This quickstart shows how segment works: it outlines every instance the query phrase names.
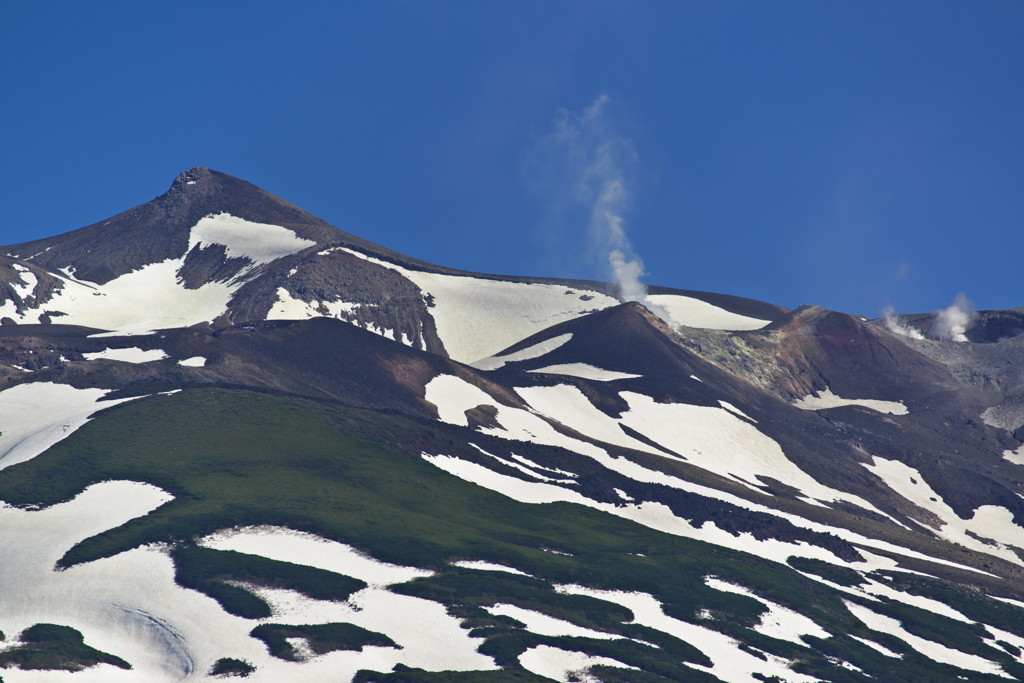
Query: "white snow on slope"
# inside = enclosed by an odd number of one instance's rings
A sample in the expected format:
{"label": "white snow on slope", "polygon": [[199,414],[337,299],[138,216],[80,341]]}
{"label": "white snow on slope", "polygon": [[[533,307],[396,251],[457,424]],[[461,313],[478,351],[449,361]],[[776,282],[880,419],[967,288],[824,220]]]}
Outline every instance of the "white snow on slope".
{"label": "white snow on slope", "polygon": [[894,658],[902,658],[902,654],[894,652],[875,642],[850,634],[850,637],[875,650],[886,656]]}
{"label": "white snow on slope", "polygon": [[621,605],[633,613],[633,623],[655,629],[693,645],[711,659],[713,664],[709,667],[688,663],[693,668],[707,672],[725,681],[742,683],[756,681],[752,674],[757,673],[767,677],[779,676],[788,681],[814,681],[818,679],[793,672],[784,660],[771,656],[765,661],[740,648],[738,641],[705,626],[693,624],[666,615],[660,602],[648,593],[601,590],[574,585],[558,585],[556,591],[572,595],[584,595]]}
{"label": "white snow on slope", "polygon": [[618,504],[597,502],[575,491],[559,486],[542,482],[531,482],[497,473],[481,465],[450,456],[423,454],[423,458],[431,464],[455,476],[524,503],[533,504],[544,504],[556,502],[569,502],[599,510],[615,516],[633,521],[646,527],[674,535],[699,540],[752,554],[782,563],[792,556],[820,559],[831,563],[851,566],[826,549],[804,543],[791,543],[773,539],[757,540],[749,532],[736,535],[719,528],[712,522],[706,522],[698,527],[672,513],[671,509],[662,503],[646,501],[635,504]]}
{"label": "white snow on slope", "polygon": [[646,296],[650,302],[667,310],[675,323],[690,327],[729,330],[749,330],[760,329],[771,322],[733,313],[698,299],[680,295],[657,294]]}
{"label": "white snow on slope", "polygon": [[223,212],[219,214],[205,216],[191,229],[188,250],[216,245],[224,245],[228,258],[244,257],[250,260],[256,265],[261,265],[314,246],[316,242],[299,237],[295,232],[282,226],[252,222]]}
{"label": "white snow on slope", "polygon": [[578,476],[570,473],[562,473],[564,478],[557,478],[551,477],[536,471],[538,469],[549,472],[555,473],[547,468],[539,467],[532,463],[527,459],[514,456],[514,460],[518,460],[522,462],[516,462],[512,460],[508,460],[488,452],[474,443],[468,444],[483,454],[488,456],[508,467],[515,469],[535,479],[542,481],[566,484],[577,484],[578,482],[573,479],[565,479],[564,476],[573,477]]}
{"label": "white snow on slope", "polygon": [[79,389],[66,385],[47,382],[38,382],[18,385],[0,392],[0,469],[32,459],[69,435],[86,423],[93,414],[103,409],[130,400],[136,397],[105,401],[100,401],[110,391],[96,388]]}
{"label": "white snow on slope", "polygon": [[1024,465],[1024,445],[1014,450],[1004,450],[1002,455],[1004,459],[1012,463],[1020,465]]}
{"label": "white snow on slope", "polygon": [[757,423],[757,420],[754,419],[745,414],[745,413],[735,406],[728,402],[723,400],[719,400],[718,403],[725,409],[751,422]]}
{"label": "white snow on slope", "polygon": [[[367,647],[361,652],[340,652],[315,658],[316,665],[326,676],[317,680],[343,680],[363,668],[389,672],[397,663],[429,670],[464,670],[497,668],[491,659],[476,652],[483,639],[470,638],[457,619],[447,614],[446,608],[440,603],[387,591],[387,586],[433,575],[432,571],[386,563],[371,557],[345,544],[278,527],[248,527],[218,532],[200,540],[200,545],[215,549],[236,551],[340,573],[367,582],[368,587],[356,592],[344,603],[316,600],[290,590],[248,587],[270,604],[274,615],[266,622],[292,624],[344,622],[385,634],[398,644],[400,648]],[[276,680],[268,673],[263,673],[261,680]]]}
{"label": "white snow on slope", "polygon": [[131,363],[144,363],[158,360],[168,357],[162,349],[143,350],[137,347],[130,348],[107,348],[102,351],[83,353],[83,357],[87,360],[112,360]]}
{"label": "white snow on slope", "polygon": [[978,656],[962,652],[914,635],[905,630],[898,620],[878,613],[852,602],[843,601],[851,613],[870,629],[894,636],[906,642],[919,653],[935,661],[948,664],[964,669],[1006,677],[1007,675],[998,664]]}
{"label": "white snow on slope", "polygon": [[[953,510],[927,483],[918,470],[898,461],[873,456],[873,464],[861,464],[867,469],[880,478],[894,491],[916,505],[935,514],[943,523],[938,532],[942,537],[976,551],[998,556],[1015,564],[1022,564],[1021,559],[1007,545],[1024,549],[1024,529],[1013,522],[1013,514],[1004,507],[992,505],[979,506],[971,519],[961,519]],[[973,537],[968,532],[993,541],[998,545],[989,545]]]}
{"label": "white snow on slope", "polygon": [[482,571],[493,571],[504,572],[518,575],[531,576],[530,574],[511,567],[483,560],[464,560],[452,562],[450,564],[457,567]]}
{"label": "white snow on slope", "polygon": [[325,309],[328,317],[340,318],[344,314],[352,314],[364,304],[341,301],[317,301],[307,302],[295,297],[284,287],[278,287],[277,292],[277,299],[267,316],[266,320],[298,320],[323,316],[325,314],[320,310],[321,306]]}
{"label": "white snow on slope", "polygon": [[[200,631],[215,623],[215,613],[224,614],[214,601],[203,597],[197,613],[197,594],[174,585],[171,561],[159,551],[140,549],[57,572],[53,566],[68,549],[82,540],[150,512],[171,499],[169,494],[147,484],[119,481],[92,485],[72,500],[37,511],[0,506],[0,592],[4,597],[0,610],[0,630],[13,635],[36,623],[56,623],[78,629],[92,647],[126,659],[133,667],[132,677],[112,669],[110,680],[178,681],[194,662],[183,650],[182,635],[200,636]],[[12,669],[4,672],[5,680],[23,680]],[[198,618],[201,627],[188,625],[191,620]],[[61,680],[59,672],[44,680]],[[216,632],[202,638],[216,640]]]}
{"label": "white snow on slope", "polygon": [[862,406],[879,412],[897,415],[908,415],[908,408],[901,402],[870,399],[846,399],[833,394],[829,387],[814,394],[806,396],[792,403],[796,407],[805,410],[819,410],[847,406]]}
{"label": "white snow on slope", "polygon": [[[0,624],[0,630],[13,636],[37,622],[63,624],[81,631],[88,645],[125,659],[134,667],[130,672],[104,666],[81,673],[3,671],[5,681],[77,681],[153,683],[206,679],[206,674],[221,657],[236,657],[253,663],[258,670],[246,680],[265,682],[296,680],[327,683],[351,677],[360,667],[389,671],[397,663],[430,669],[495,669],[493,661],[475,651],[482,640],[472,639],[440,603],[393,594],[377,584],[357,592],[345,603],[314,601],[291,591],[260,589],[276,612],[263,623],[310,624],[345,621],[390,635],[403,649],[369,647],[360,652],[332,652],[298,664],[271,657],[264,644],[248,634],[259,622],[227,614],[213,599],[175,584],[173,563],[163,548],[144,547],[56,572],[53,565],[73,544],[150,512],[172,497],[151,485],[132,482],[107,482],[91,486],[71,501],[37,511],[0,507]],[[423,570],[387,565],[316,537],[277,530],[264,531],[238,531],[239,542],[265,541],[272,546],[263,556],[294,550],[310,564],[338,565],[377,583],[397,582],[425,574]]]}
{"label": "white snow on slope", "polygon": [[118,330],[87,335],[89,339],[98,338],[124,337],[137,336],[146,336],[156,334],[157,330],[146,330],[138,329],[136,330]]}
{"label": "white snow on slope", "polygon": [[178,363],[179,365],[187,367],[204,367],[207,361],[206,357],[200,356],[195,356],[185,359],[179,360]]}
{"label": "white snow on slope", "polygon": [[[437,406],[441,421],[466,426],[465,410],[484,404],[497,407],[497,420],[502,428],[477,428],[482,432],[501,438],[557,446],[594,459],[602,466],[639,482],[661,484],[718,500],[749,510],[777,516],[810,531],[836,534],[854,543],[888,552],[984,574],[981,570],[927,555],[845,529],[814,522],[799,515],[783,512],[717,489],[696,484],[662,472],[649,469],[625,458],[613,458],[601,447],[563,435],[534,413],[502,405],[477,387],[451,375],[439,375],[426,385],[426,399]],[[423,454],[425,459],[452,474],[523,502],[544,503],[562,500],[599,508],[614,515],[626,517],[652,528],[741,550],[784,563],[789,555],[820,559],[868,571],[877,568],[892,568],[892,561],[877,555],[866,562],[850,565],[823,548],[804,543],[794,544],[772,540],[758,541],[749,534],[734,536],[709,522],[698,528],[675,516],[664,506],[653,502],[633,507],[606,506],[557,486],[534,484],[495,473],[482,466],[449,456]],[[864,500],[861,505],[884,515]],[[591,424],[589,429],[601,429]],[[597,410],[590,405],[588,412]]]}
{"label": "white snow on slope", "polygon": [[539,645],[522,652],[518,659],[521,666],[532,673],[562,683],[601,683],[598,679],[588,673],[592,667],[601,665],[635,670],[636,668],[610,658],[590,655],[582,652],[566,650],[545,645]]}
{"label": "white snow on slope", "polygon": [[346,252],[368,261],[394,270],[413,282],[426,295],[433,296],[434,306],[428,310],[434,319],[438,334],[450,356],[455,360],[468,363],[492,356],[522,340],[553,325],[593,311],[617,305],[620,301],[604,294],[558,285],[522,283],[426,272],[404,268],[348,248],[341,248]]}
{"label": "white snow on slope", "polygon": [[278,527],[247,527],[239,529],[224,530],[200,539],[197,544],[213,549],[227,550],[256,555],[270,559],[313,567],[350,576],[375,586],[387,586],[433,575],[433,571],[390,564],[375,559],[345,544],[327,540],[314,535]]}
{"label": "white snow on slope", "polygon": [[757,600],[766,606],[768,610],[754,630],[764,635],[792,642],[801,645],[807,645],[800,637],[806,635],[826,639],[832,636],[811,619],[793,610],[759,596],[746,587],[724,581],[715,577],[705,577],[705,584],[716,590],[747,596]]}
{"label": "white snow on slope", "polygon": [[475,651],[483,642],[483,638],[471,638],[458,619],[449,615],[443,604],[425,599],[394,593],[378,585],[372,585],[353,594],[344,602],[315,600],[297,592],[281,589],[245,586],[270,605],[273,615],[262,622],[292,625],[329,623],[348,623],[388,636],[399,647],[366,646],[360,651],[341,651],[324,654],[299,665],[280,661],[262,664],[254,675],[245,679],[271,683],[282,681],[319,681],[326,682],[349,681],[360,668],[390,673],[396,664],[433,671],[493,670],[498,668],[492,659]]}
{"label": "white snow on slope", "polygon": [[20,282],[11,282],[10,284],[17,296],[23,300],[31,296],[38,283],[38,277],[28,268],[19,264],[12,264],[12,267],[17,271]]}
{"label": "white snow on slope", "polygon": [[[177,272],[184,261],[183,257],[147,265],[117,278],[103,285],[94,285],[66,278],[61,290],[43,306],[47,311],[59,311],[67,314],[59,317],[60,323],[94,327],[109,330],[144,330],[189,325],[212,320],[224,311],[235,288],[225,283],[209,283],[196,290],[187,289],[177,281]],[[20,322],[37,323],[41,310],[36,309],[14,319]]]}
{"label": "white snow on slope", "polygon": [[553,365],[527,371],[533,373],[541,373],[573,376],[596,381],[610,381],[640,377],[642,375],[607,370],[583,363],[570,363]]}
{"label": "white snow on slope", "polygon": [[243,256],[253,262],[230,282],[209,282],[196,289],[187,289],[179,279],[178,272],[184,263],[186,254],[157,263],[148,264],[102,285],[77,280],[68,271],[64,271],[63,288],[40,308],[9,316],[21,323],[38,323],[42,310],[63,312],[58,322],[117,331],[145,330],[184,326],[211,321],[224,312],[233,294],[252,273],[253,269],[282,256],[293,253],[313,244],[283,227],[249,222],[223,213],[201,219],[190,231],[189,248],[223,243],[229,256]]}
{"label": "white snow on slope", "polygon": [[523,608],[510,604],[501,603],[485,608],[489,613],[495,616],[507,616],[524,624],[526,630],[539,635],[577,637],[609,640],[622,639],[620,635],[603,632],[579,626],[568,621],[550,616],[536,611]]}
{"label": "white snow on slope", "polygon": [[568,342],[572,337],[572,333],[567,333],[544,340],[528,347],[511,353],[483,358],[469,364],[479,370],[496,370],[511,362],[517,362],[537,358],[553,351]]}

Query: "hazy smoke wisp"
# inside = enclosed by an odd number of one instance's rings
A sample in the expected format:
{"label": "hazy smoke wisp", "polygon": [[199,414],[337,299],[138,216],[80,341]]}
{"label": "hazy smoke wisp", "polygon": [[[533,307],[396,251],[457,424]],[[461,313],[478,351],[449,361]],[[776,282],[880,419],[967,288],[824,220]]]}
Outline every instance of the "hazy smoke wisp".
{"label": "hazy smoke wisp", "polygon": [[885,327],[892,332],[907,337],[919,340],[925,339],[925,337],[920,331],[901,322],[894,314],[894,310],[893,306],[886,306],[883,311],[883,319]]}
{"label": "hazy smoke wisp", "polygon": [[580,113],[562,110],[557,115],[552,133],[545,141],[546,153],[556,152],[553,165],[561,170],[562,180],[577,205],[590,210],[586,250],[590,258],[602,262],[620,300],[640,302],[665,321],[672,323],[668,310],[651,302],[641,278],[645,274],[642,259],[636,254],[626,232],[624,216],[629,205],[628,177],[636,162],[636,153],[630,141],[615,133],[606,113],[609,97],[602,95]]}
{"label": "hazy smoke wisp", "polygon": [[977,318],[977,313],[973,305],[962,291],[956,297],[951,305],[938,312],[929,329],[929,336],[941,340],[961,342],[969,341],[966,334]]}

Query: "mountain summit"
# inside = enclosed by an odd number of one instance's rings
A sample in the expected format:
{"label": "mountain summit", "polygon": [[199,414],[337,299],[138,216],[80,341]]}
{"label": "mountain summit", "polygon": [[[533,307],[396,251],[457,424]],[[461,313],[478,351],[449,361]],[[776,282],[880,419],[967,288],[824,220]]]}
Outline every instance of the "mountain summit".
{"label": "mountain summit", "polygon": [[620,303],[607,283],[472,273],[418,261],[336,228],[248,182],[198,167],[180,174],[165,194],[107,220],[52,238],[0,248],[0,676],[9,681],[379,681],[388,683],[867,681],[1024,680],[1024,338],[1019,310],[981,312],[953,341],[928,338],[936,316],[911,314],[875,321],[807,305],[796,309],[720,294],[652,287],[650,301],[672,314],[670,324],[636,302]]}

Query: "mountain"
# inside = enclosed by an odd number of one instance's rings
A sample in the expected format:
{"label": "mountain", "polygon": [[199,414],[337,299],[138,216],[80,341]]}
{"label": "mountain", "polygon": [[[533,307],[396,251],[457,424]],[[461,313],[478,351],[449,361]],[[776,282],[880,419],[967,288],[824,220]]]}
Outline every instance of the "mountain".
{"label": "mountain", "polygon": [[794,309],[726,295],[651,286],[646,303],[622,302],[608,283],[479,274],[424,263],[346,233],[245,181],[200,167],[181,174],[162,196],[102,222],[51,238],[0,248],[0,674],[5,681],[173,681],[192,680],[441,682],[890,681],[1024,680],[1024,310],[985,311],[956,336],[941,332],[942,314],[909,314],[874,321],[809,305]]}

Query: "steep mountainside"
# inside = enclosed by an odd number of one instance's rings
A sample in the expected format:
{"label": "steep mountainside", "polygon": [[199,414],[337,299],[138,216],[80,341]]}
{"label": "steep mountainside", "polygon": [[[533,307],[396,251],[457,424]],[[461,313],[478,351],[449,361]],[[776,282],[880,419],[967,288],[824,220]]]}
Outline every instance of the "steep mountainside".
{"label": "steep mountainside", "polygon": [[1018,310],[983,312],[961,341],[932,340],[933,317],[910,315],[879,322],[808,306],[793,310],[723,295],[652,287],[650,301],[672,316],[666,322],[639,303],[619,301],[607,283],[472,274],[426,264],[349,235],[243,181],[207,169],[192,169],[160,197],[102,223],[0,252],[0,625],[0,676],[6,681],[170,681],[195,680],[448,682],[567,681],[1024,681],[1024,318]]}

